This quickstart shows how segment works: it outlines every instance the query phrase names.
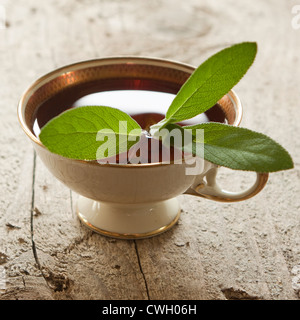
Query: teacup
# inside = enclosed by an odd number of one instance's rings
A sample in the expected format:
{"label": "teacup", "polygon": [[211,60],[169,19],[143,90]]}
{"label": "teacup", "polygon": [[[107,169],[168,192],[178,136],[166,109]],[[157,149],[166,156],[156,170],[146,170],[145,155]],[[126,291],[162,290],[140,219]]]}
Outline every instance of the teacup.
{"label": "teacup", "polygon": [[[56,104],[57,98],[67,94],[75,100],[97,84],[97,91],[107,91],[128,88],[139,90],[153,90],[175,94],[196,68],[186,64],[162,59],[137,57],[112,57],[81,62],[60,68],[42,77],[32,84],[22,95],[18,108],[18,115],[21,126],[31,140],[38,155],[46,166],[55,177],[71,189],[80,195],[77,204],[77,215],[84,225],[103,235],[125,239],[145,238],[159,234],[171,228],[179,219],[181,210],[177,197],[182,194],[188,194],[218,201],[230,202],[246,200],[255,195],[262,190],[268,179],[268,173],[258,173],[254,185],[244,192],[228,192],[219,187],[216,181],[218,166],[202,159],[198,159],[201,163],[201,169],[196,175],[186,174],[188,168],[194,165],[184,160],[179,164],[174,162],[166,163],[161,162],[140,164],[100,164],[96,162],[69,159],[50,152],[41,142],[34,128],[38,115],[42,124],[70,106]],[[219,101],[219,105],[227,123],[236,126],[240,123],[242,116],[242,105],[236,93],[232,90]]]}

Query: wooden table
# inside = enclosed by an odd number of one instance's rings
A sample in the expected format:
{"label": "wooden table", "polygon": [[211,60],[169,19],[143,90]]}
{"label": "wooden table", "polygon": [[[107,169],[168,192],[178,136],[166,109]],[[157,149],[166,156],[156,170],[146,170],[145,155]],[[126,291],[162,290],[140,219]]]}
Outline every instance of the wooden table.
{"label": "wooden table", "polygon": [[[300,96],[300,30],[291,8],[298,2],[281,0],[265,1],[203,0],[103,1],[57,1],[18,0],[11,2],[1,0],[0,23],[0,115],[0,299],[211,299],[299,299],[300,285],[300,235],[299,224],[300,202],[299,198],[300,158],[299,100]],[[35,155],[29,140],[22,131],[17,120],[16,107],[22,92],[38,77],[60,66],[82,60],[113,55],[141,55],[172,59],[192,64],[197,66],[210,55],[227,46],[241,41],[257,41],[259,50],[255,64],[235,89],[244,104],[244,119],[242,125],[269,135],[287,148],[295,161],[295,169],[272,174],[266,187],[259,195],[245,202],[224,204],[189,196],[180,196],[182,214],[178,225],[162,235],[143,240],[116,240],[101,236],[83,227],[76,216],[75,207],[77,196],[53,177]],[[224,186],[238,189],[248,186],[253,178],[252,173],[239,173],[224,169],[219,179]]]}

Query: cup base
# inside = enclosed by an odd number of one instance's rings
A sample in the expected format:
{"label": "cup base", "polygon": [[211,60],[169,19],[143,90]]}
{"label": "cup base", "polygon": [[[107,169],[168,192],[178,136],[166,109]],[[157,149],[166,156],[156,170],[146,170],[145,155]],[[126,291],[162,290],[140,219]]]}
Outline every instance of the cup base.
{"label": "cup base", "polygon": [[100,202],[81,196],[80,196],[77,203],[77,214],[82,223],[87,227],[102,235],[114,238],[125,239],[135,239],[148,238],[162,233],[168,230],[174,226],[178,220],[181,212],[179,203],[176,197],[168,200],[158,202],[142,204],[120,204],[104,202]]}

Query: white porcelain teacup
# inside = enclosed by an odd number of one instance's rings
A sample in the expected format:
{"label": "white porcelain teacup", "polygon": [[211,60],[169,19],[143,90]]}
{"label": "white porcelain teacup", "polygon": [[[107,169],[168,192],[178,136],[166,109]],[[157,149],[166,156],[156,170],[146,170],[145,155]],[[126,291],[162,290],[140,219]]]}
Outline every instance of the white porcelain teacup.
{"label": "white porcelain teacup", "polygon": [[[128,239],[143,238],[153,236],[169,229],[176,223],[179,218],[181,210],[177,197],[182,194],[190,194],[218,201],[231,202],[245,200],[255,195],[262,190],[268,179],[268,174],[262,173],[257,173],[257,178],[253,186],[246,191],[234,193],[223,190],[217,185],[216,178],[218,167],[211,163],[201,159],[201,169],[196,175],[186,174],[188,169],[195,165],[183,160],[181,164],[175,163],[115,164],[100,164],[96,162],[69,159],[50,152],[39,140],[34,129],[38,112],[42,123],[62,112],[67,106],[61,106],[55,103],[57,97],[65,94],[74,95],[74,100],[82,88],[83,92],[96,83],[99,91],[120,89],[125,87],[130,88],[148,90],[154,88],[158,91],[176,93],[193,71],[193,66],[171,61],[151,58],[125,57],[108,58],[81,62],[58,69],[40,78],[27,89],[22,96],[18,109],[19,120],[22,127],[31,140],[38,155],[53,175],[71,189],[80,195],[77,205],[78,216],[86,226],[101,234],[113,237]],[[242,114],[242,107],[239,99],[233,90],[218,101],[228,124],[239,125]]]}

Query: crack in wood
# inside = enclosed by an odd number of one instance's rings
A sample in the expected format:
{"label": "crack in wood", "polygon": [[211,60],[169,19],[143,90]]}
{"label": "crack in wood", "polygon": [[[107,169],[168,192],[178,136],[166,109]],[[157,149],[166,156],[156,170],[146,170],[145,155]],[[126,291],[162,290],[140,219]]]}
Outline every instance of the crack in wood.
{"label": "crack in wood", "polygon": [[[36,245],[34,239],[34,218],[37,214],[37,210],[38,210],[35,206],[35,192],[36,170],[36,152],[34,151],[33,163],[32,186],[31,212],[30,215],[30,222],[31,238],[33,255],[36,263],[36,265],[39,270],[45,281],[47,286],[55,293],[56,292],[66,291],[70,287],[71,282],[69,278],[63,274],[53,272],[46,268],[43,268],[40,262],[38,257]],[[25,286],[25,281],[23,277],[24,288]]]}
{"label": "crack in wood", "polygon": [[35,188],[36,168],[36,152],[34,151],[33,161],[33,165],[32,184],[32,194],[31,203],[30,222],[31,239],[33,255],[36,263],[37,268],[38,268],[46,282],[49,288],[50,287],[44,273],[43,273],[41,265],[38,258],[37,251],[34,239],[34,227],[33,223],[35,212]]}
{"label": "crack in wood", "polygon": [[35,211],[35,183],[36,163],[36,153],[34,150],[33,165],[32,184],[32,196],[31,203],[30,222],[31,239],[32,245],[33,255],[35,259],[35,261],[38,267],[42,274],[41,266],[37,255],[37,252],[34,240],[33,219]]}
{"label": "crack in wood", "polygon": [[147,297],[148,300],[151,300],[150,297],[147,281],[144,273],[142,267],[139,254],[137,246],[137,243],[135,239],[134,241],[135,249],[137,257],[139,268],[144,280],[144,281]]}

